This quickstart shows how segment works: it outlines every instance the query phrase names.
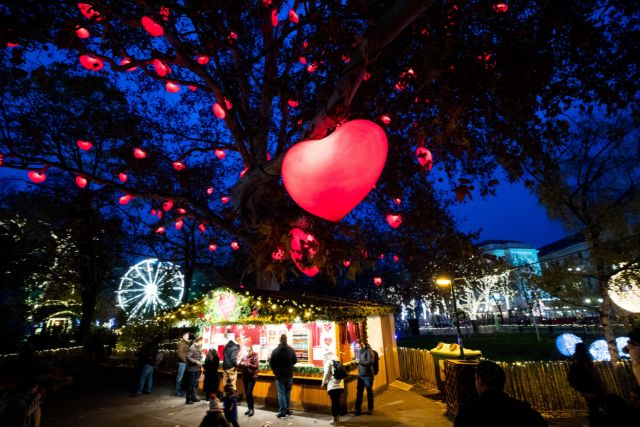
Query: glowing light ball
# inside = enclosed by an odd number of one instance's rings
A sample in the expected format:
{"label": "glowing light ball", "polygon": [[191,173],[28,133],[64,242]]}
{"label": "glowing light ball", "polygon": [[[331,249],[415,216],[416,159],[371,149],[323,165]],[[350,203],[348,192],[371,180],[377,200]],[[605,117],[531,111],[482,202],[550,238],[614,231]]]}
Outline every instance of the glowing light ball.
{"label": "glowing light ball", "polygon": [[92,143],[88,141],[86,141],[78,140],[76,143],[79,148],[85,151],[87,151],[91,149],[92,147]]}
{"label": "glowing light ball", "polygon": [[365,120],[355,120],[346,123],[338,128],[330,135],[320,140],[309,140],[298,143],[289,149],[283,161],[282,170],[283,182],[288,193],[300,207],[313,214],[331,221],[339,221],[361,202],[373,188],[385,165],[388,145],[386,136],[382,128],[375,123]]}
{"label": "glowing light ball", "polygon": [[145,151],[139,148],[134,148],[134,157],[136,157],[138,159],[142,159],[146,158],[147,154]]}
{"label": "glowing light ball", "polygon": [[44,182],[47,178],[45,173],[44,172],[34,171],[29,171],[27,175],[29,179],[33,182],[38,184]]}
{"label": "glowing light ball", "polygon": [[378,287],[381,286],[382,282],[382,278],[378,277],[374,277],[373,279],[374,285]]}
{"label": "glowing light ball", "polygon": [[155,233],[162,234],[165,232],[165,228],[161,226],[155,229]]}
{"label": "glowing light ball", "polygon": [[141,20],[141,22],[143,27],[151,36],[155,37],[159,37],[165,34],[162,26],[154,21],[154,20],[144,15]]}
{"label": "glowing light ball", "polygon": [[381,117],[380,115],[380,120],[383,124],[387,125],[391,123],[391,118],[387,115],[382,115]]}
{"label": "glowing light ball", "polygon": [[177,171],[180,171],[185,169],[186,167],[186,165],[181,161],[176,161],[172,163],[173,168]]}
{"label": "glowing light ball", "polygon": [[609,352],[607,342],[603,339],[594,341],[589,348],[589,352],[594,360],[599,361],[610,361],[611,357]]}
{"label": "glowing light ball", "polygon": [[88,183],[87,179],[81,176],[76,176],[75,180],[76,184],[79,188],[85,188]]}
{"label": "glowing light ball", "polygon": [[420,165],[428,171],[432,169],[433,165],[433,161],[431,152],[427,148],[423,147],[418,147],[416,150],[416,156]]}
{"label": "glowing light ball", "polygon": [[153,64],[155,70],[158,75],[162,77],[166,76],[169,73],[171,73],[171,70],[169,66],[160,60],[158,59],[154,59]]}
{"label": "glowing light ball", "polygon": [[174,204],[172,200],[166,200],[163,204],[163,209],[164,211],[168,211],[172,209],[173,205]]}
{"label": "glowing light ball", "polygon": [[201,65],[205,65],[209,62],[210,58],[206,55],[198,55],[196,58],[196,62]]}
{"label": "glowing light ball", "polygon": [[493,10],[497,13],[504,13],[508,11],[508,5],[505,3],[498,3],[493,5]]}
{"label": "glowing light ball", "polygon": [[214,152],[214,153],[218,159],[224,159],[226,156],[226,152],[223,150],[216,149]]}
{"label": "glowing light ball", "polygon": [[608,285],[608,294],[614,304],[631,313],[640,313],[640,271],[636,270],[626,270],[617,273],[610,278]]}
{"label": "glowing light ball", "polygon": [[175,223],[175,227],[177,230],[181,230],[184,224],[184,221],[182,219],[178,219]]}
{"label": "glowing light ball", "polygon": [[402,219],[401,215],[396,215],[390,214],[386,216],[386,220],[387,222],[392,228],[397,229],[402,223]]}
{"label": "glowing light ball", "polygon": [[119,180],[123,183],[126,183],[128,179],[128,177],[126,173],[122,172],[121,171],[118,175]]}
{"label": "glowing light ball", "polygon": [[121,205],[125,205],[129,203],[131,199],[131,196],[129,195],[125,195],[119,198],[119,204]]}
{"label": "glowing light ball", "polygon": [[296,12],[292,9],[291,9],[288,14],[289,21],[293,23],[294,24],[298,24],[299,20],[299,18]]}
{"label": "glowing light ball", "polygon": [[623,348],[628,345],[629,338],[627,337],[619,337],[617,338],[616,339],[616,345],[618,353],[621,358],[630,358],[629,354],[628,353],[624,353]]}
{"label": "glowing light ball", "polygon": [[179,92],[180,88],[181,87],[177,84],[171,82],[167,82],[165,86],[166,90],[171,93],[175,93]]}
{"label": "glowing light ball", "polygon": [[77,5],[80,11],[87,19],[91,19],[94,17],[97,22],[99,22],[102,18],[99,12],[94,9],[93,10],[93,6],[87,3],[78,3]]}
{"label": "glowing light ball", "polygon": [[312,277],[319,273],[320,269],[314,265],[307,267],[302,266],[300,262],[305,256],[311,260],[316,256],[319,244],[313,235],[307,233],[303,230],[297,227],[292,229],[289,234],[290,238],[290,256],[296,266],[301,272],[310,277]]}
{"label": "glowing light ball", "polygon": [[221,197],[221,202],[224,204],[228,203],[230,199],[229,198],[228,196],[225,196]]}
{"label": "glowing light ball", "polygon": [[230,246],[235,252],[235,250],[239,250],[240,248],[240,246],[238,242],[236,241],[232,241],[234,242],[231,242]]}
{"label": "glowing light ball", "polygon": [[90,32],[85,28],[81,27],[77,27],[75,32],[78,37],[82,39],[86,39],[86,38],[90,37]]}
{"label": "glowing light ball", "polygon": [[98,71],[102,69],[104,65],[101,59],[95,56],[91,55],[81,55],[79,58],[81,65],[86,69],[92,71]]}
{"label": "glowing light ball", "polygon": [[581,338],[573,334],[569,333],[565,333],[560,335],[556,339],[556,347],[561,354],[568,357],[573,355],[575,352],[575,348],[576,344],[582,342]]}
{"label": "glowing light ball", "polygon": [[344,266],[348,268],[350,266],[351,262],[350,260],[344,260],[343,263]]}
{"label": "glowing light ball", "polygon": [[223,119],[226,117],[226,113],[222,107],[221,105],[216,102],[213,106],[213,111],[215,115],[218,119]]}
{"label": "glowing light ball", "polygon": [[212,243],[210,244],[209,244],[208,248],[210,252],[212,252],[216,250],[217,249],[217,245]]}

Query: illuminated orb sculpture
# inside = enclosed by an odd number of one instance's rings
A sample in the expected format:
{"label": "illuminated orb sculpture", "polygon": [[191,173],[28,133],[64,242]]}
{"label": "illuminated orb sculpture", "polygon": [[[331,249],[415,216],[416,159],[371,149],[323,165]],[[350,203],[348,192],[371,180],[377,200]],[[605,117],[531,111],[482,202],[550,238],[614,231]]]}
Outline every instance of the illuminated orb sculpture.
{"label": "illuminated orb sculpture", "polygon": [[627,346],[629,338],[627,337],[620,337],[616,338],[616,345],[618,353],[621,358],[630,358],[629,354],[628,353],[624,353],[622,349],[626,346]]}
{"label": "illuminated orb sculpture", "polygon": [[117,293],[118,306],[124,310],[128,319],[139,318],[151,318],[157,315],[158,311],[179,306],[184,292],[184,278],[178,266],[169,262],[161,262],[156,259],[146,259],[129,268],[126,274],[122,278]]}
{"label": "illuminated orb sculpture", "polygon": [[559,352],[563,355],[568,357],[573,355],[575,352],[575,348],[576,344],[582,342],[581,338],[573,334],[569,333],[565,333],[558,336],[556,340],[556,346]]}
{"label": "illuminated orb sculpture", "polygon": [[594,361],[610,361],[611,359],[607,343],[604,339],[594,341],[589,347],[589,351]]}
{"label": "illuminated orb sculpture", "polygon": [[640,313],[640,271],[636,270],[626,270],[618,273],[610,278],[608,288],[609,286],[608,293],[611,299],[615,304],[623,309],[632,313]]}

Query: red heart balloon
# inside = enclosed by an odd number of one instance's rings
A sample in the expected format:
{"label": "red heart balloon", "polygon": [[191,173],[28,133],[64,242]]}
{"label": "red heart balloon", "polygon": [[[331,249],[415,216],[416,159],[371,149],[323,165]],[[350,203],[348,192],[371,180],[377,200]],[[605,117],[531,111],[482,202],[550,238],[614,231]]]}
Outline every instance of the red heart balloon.
{"label": "red heart balloon", "polygon": [[144,15],[141,20],[142,25],[149,34],[154,37],[161,37],[164,33],[163,27],[155,22],[154,20]]}
{"label": "red heart balloon", "polygon": [[390,214],[386,216],[386,220],[387,222],[392,228],[397,229],[402,223],[402,219],[401,215],[396,215]]}
{"label": "red heart balloon", "polygon": [[381,127],[371,121],[363,120],[354,120],[341,126],[328,136],[320,140],[309,140],[295,144],[287,153],[284,159],[282,169],[283,182],[288,193],[300,207],[313,214],[331,221],[339,221],[364,199],[374,186],[382,171],[386,160],[388,143],[385,133]]}
{"label": "red heart balloon", "polygon": [[88,70],[93,71],[98,71],[102,69],[104,65],[101,59],[92,55],[81,55],[79,59],[82,66]]}

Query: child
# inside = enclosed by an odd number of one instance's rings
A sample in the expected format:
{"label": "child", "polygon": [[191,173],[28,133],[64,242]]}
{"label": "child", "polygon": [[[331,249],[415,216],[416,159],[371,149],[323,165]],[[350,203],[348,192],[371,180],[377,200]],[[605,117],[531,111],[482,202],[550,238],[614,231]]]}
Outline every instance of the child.
{"label": "child", "polygon": [[229,427],[229,425],[225,418],[223,414],[223,409],[220,402],[216,396],[213,393],[210,398],[209,409],[207,412],[200,425],[200,427]]}
{"label": "child", "polygon": [[224,388],[224,396],[222,400],[224,408],[224,413],[225,417],[230,424],[234,427],[239,427],[238,421],[237,409],[238,399],[238,395],[234,393],[233,385],[228,382]]}

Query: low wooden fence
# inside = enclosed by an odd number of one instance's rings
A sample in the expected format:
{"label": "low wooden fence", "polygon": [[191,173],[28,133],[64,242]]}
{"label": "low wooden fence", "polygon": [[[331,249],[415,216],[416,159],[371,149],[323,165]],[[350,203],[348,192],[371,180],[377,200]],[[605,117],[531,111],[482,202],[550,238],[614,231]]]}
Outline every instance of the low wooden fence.
{"label": "low wooden fence", "polygon": [[[569,412],[586,410],[586,404],[582,396],[569,386],[567,377],[570,363],[566,361],[553,361],[551,362],[499,362],[505,371],[506,379],[505,391],[515,398],[529,402],[535,409],[541,412]],[[432,356],[428,350],[404,348],[399,348],[398,352],[401,377],[406,380],[420,384],[436,385],[435,363]],[[609,392],[628,399],[631,388],[636,387],[629,360],[615,363],[607,362],[594,362],[601,379]]]}

